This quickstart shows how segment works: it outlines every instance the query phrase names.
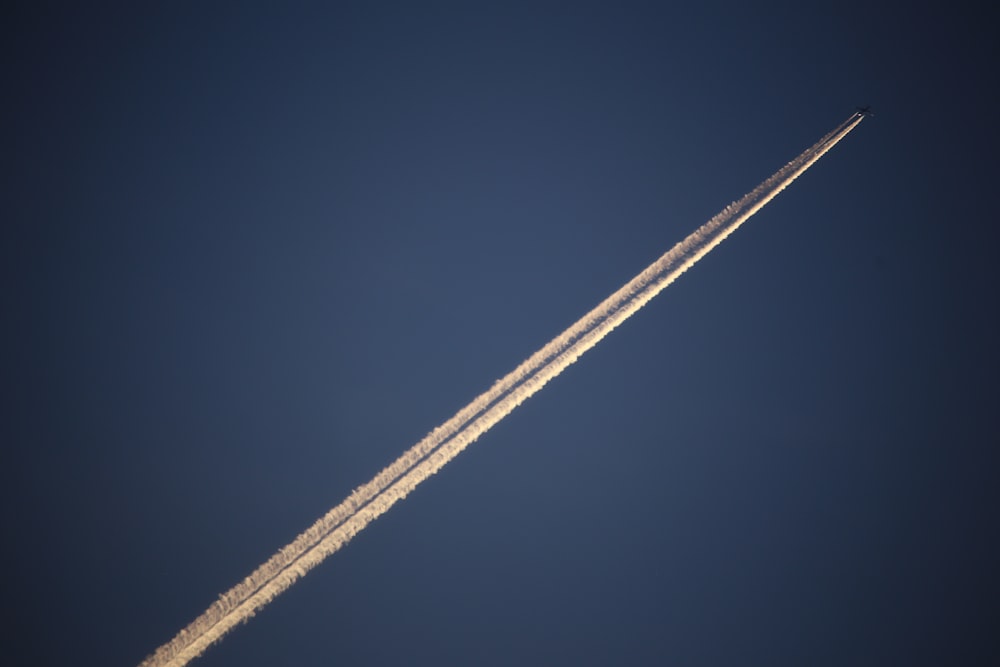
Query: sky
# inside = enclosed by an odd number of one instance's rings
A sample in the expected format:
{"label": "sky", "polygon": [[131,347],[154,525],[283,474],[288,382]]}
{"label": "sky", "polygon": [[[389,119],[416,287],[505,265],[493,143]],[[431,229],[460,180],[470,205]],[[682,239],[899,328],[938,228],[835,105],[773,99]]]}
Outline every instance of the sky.
{"label": "sky", "polygon": [[300,531],[690,232],[868,103],[876,112],[759,214],[607,339],[306,578],[192,664],[207,667],[238,665],[663,664],[691,665],[992,664],[998,645],[997,353],[994,81],[997,63],[992,23],[957,2],[939,8],[887,3],[395,3],[385,2],[66,7],[29,5],[5,9],[2,68],[6,111],[0,260],[4,311],[2,493],[6,551],[4,652],[18,665],[136,665]]}

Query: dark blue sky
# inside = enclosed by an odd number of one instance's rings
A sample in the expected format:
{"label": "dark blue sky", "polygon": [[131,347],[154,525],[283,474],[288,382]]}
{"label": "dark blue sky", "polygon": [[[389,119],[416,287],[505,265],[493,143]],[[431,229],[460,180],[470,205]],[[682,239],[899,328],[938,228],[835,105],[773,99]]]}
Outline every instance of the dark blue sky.
{"label": "dark blue sky", "polygon": [[3,60],[5,115],[2,261],[5,322],[3,452],[6,552],[4,653],[21,665],[134,665],[312,521],[680,239],[867,103],[877,112],[794,185],[639,314],[352,543],[201,659],[196,665],[839,664],[986,663],[997,651],[997,373],[995,154],[995,25],[953,3],[935,10],[857,2],[823,6],[722,2],[681,8],[662,5],[309,4],[270,10],[197,7],[5,10]]}

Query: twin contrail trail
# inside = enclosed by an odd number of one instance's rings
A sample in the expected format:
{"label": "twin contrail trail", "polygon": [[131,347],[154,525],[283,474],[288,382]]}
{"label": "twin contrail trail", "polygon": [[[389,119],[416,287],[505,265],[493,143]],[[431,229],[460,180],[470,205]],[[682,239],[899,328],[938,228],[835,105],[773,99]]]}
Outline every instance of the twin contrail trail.
{"label": "twin contrail trail", "polygon": [[370,481],[359,488],[237,585],[219,597],[202,615],[141,663],[140,667],[179,667],[196,658],[237,624],[245,621],[322,561],[345,545],[350,539],[452,459],[585,353],[703,257],[797,178],[861,122],[865,115],[856,113],[738,201],[724,209],[490,388],[402,455]]}

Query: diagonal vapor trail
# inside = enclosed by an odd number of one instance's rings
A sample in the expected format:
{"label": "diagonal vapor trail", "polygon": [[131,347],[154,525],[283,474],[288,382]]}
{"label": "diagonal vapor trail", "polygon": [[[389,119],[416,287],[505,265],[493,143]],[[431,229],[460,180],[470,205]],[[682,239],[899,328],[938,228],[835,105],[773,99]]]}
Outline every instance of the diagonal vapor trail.
{"label": "diagonal vapor trail", "polygon": [[864,116],[856,113],[745,196],[724,209],[495,384],[349,496],[219,599],[170,641],[141,663],[140,667],[180,667],[195,658],[237,624],[244,622],[324,559],[344,546],[351,538],[453,458],[579,358],[709,252],[797,178],[860,123]]}

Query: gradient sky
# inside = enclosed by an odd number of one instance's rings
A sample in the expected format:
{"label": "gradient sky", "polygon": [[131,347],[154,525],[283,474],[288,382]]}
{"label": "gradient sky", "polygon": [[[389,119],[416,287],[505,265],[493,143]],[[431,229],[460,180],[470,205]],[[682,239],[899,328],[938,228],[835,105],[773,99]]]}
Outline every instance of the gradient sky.
{"label": "gradient sky", "polygon": [[998,652],[997,305],[995,182],[995,24],[952,3],[934,11],[902,3],[767,3],[515,4],[507,3],[309,3],[269,10],[201,5],[4,11],[5,126],[2,260],[5,333],[2,485],[6,551],[4,653],[20,665],[135,665],[322,513],[708,218],[749,190],[865,103],[877,113],[698,266],[400,505],[195,664],[202,666],[613,664],[744,665],[986,664]]}

